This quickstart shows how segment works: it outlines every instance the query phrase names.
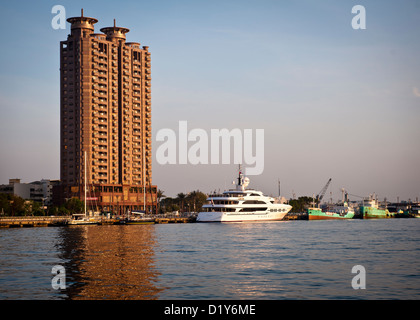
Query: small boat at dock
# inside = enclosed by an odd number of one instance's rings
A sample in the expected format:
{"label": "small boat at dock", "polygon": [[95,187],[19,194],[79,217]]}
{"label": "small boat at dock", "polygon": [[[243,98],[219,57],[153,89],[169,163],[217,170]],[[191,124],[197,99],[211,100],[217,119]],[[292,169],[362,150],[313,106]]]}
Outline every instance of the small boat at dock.
{"label": "small boat at dock", "polygon": [[153,224],[155,223],[155,219],[154,218],[134,217],[135,218],[130,218],[124,221],[124,224],[129,225],[136,225],[149,224]]}
{"label": "small boat at dock", "polygon": [[68,225],[89,225],[98,224],[99,221],[97,219],[93,218],[90,217],[85,214],[73,214],[71,219],[68,221]]}

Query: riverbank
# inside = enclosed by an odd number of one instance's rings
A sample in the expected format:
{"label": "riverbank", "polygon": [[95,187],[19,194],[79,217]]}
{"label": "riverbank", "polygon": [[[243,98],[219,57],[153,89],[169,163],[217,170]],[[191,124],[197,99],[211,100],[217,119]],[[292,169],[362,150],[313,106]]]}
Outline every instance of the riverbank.
{"label": "riverbank", "polygon": [[[132,225],[133,224],[155,224],[178,223],[191,223],[196,221],[196,214],[189,214],[187,215],[159,215],[147,216],[128,220],[121,218],[107,218],[103,217],[93,218],[94,222],[89,224],[105,225],[122,224]],[[40,227],[63,226],[71,225],[72,216],[63,216],[59,217],[51,216],[43,216],[41,217],[30,216],[19,217],[0,217],[0,228],[9,228],[32,227]]]}

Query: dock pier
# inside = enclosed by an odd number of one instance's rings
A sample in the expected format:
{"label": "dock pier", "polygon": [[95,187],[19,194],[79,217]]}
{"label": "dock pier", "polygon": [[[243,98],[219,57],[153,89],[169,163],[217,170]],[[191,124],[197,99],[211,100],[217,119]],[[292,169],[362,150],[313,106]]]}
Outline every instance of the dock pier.
{"label": "dock pier", "polygon": [[283,221],[298,220],[308,220],[308,214],[303,212],[304,213],[291,213],[289,212],[283,219]]}
{"label": "dock pier", "polygon": [[67,225],[70,218],[68,217],[47,217],[41,216],[43,217],[35,216],[21,216],[17,217],[4,217],[0,218],[0,228],[33,227],[41,227],[54,226]]}
{"label": "dock pier", "polygon": [[[18,216],[14,217],[0,217],[0,228],[8,228],[31,227],[66,226],[72,218],[69,216],[56,217],[46,216]],[[129,224],[160,224],[183,223],[192,223],[196,221],[196,215],[148,215],[147,217],[141,218],[126,224],[124,220],[109,218],[98,218],[97,225]]]}
{"label": "dock pier", "polygon": [[165,217],[163,218],[155,218],[155,224],[159,224],[174,223],[189,223],[197,221],[195,217]]}

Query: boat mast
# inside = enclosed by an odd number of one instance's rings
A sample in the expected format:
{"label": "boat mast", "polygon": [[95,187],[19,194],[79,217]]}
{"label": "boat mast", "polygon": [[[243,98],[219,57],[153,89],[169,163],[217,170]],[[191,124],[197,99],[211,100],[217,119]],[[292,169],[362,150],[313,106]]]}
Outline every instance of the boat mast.
{"label": "boat mast", "polygon": [[143,173],[142,171],[143,179],[143,210],[145,214],[146,212],[146,192],[145,194],[146,189],[145,182],[146,184],[145,178],[146,180],[145,169],[145,151],[144,140],[145,142],[144,138],[142,144],[143,154]]}
{"label": "boat mast", "polygon": [[87,155],[86,150],[84,153],[85,157],[84,161],[85,163],[84,182],[84,192],[85,194],[84,199],[84,203],[85,217],[87,214],[87,198],[86,200],[87,191],[86,186],[87,186],[86,182],[87,178]]}

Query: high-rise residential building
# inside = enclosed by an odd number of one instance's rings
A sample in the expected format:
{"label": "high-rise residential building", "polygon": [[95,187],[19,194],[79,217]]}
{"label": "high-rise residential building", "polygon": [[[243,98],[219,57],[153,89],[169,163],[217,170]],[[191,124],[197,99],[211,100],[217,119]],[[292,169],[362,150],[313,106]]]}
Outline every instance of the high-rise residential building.
{"label": "high-rise residential building", "polygon": [[151,115],[151,57],[147,47],[135,42],[126,42],[126,35],[129,29],[116,26],[115,19],[113,27],[100,28],[101,33],[95,33],[94,26],[99,20],[83,16],[83,8],[81,16],[67,19],[71,26],[71,31],[66,41],[60,41],[61,119],[61,163],[60,170],[63,198],[77,196],[84,201],[84,186],[86,182],[88,194],[86,200],[88,204],[97,206],[103,211],[117,211],[121,213],[146,208],[149,212],[156,204],[156,186],[152,186]]}

